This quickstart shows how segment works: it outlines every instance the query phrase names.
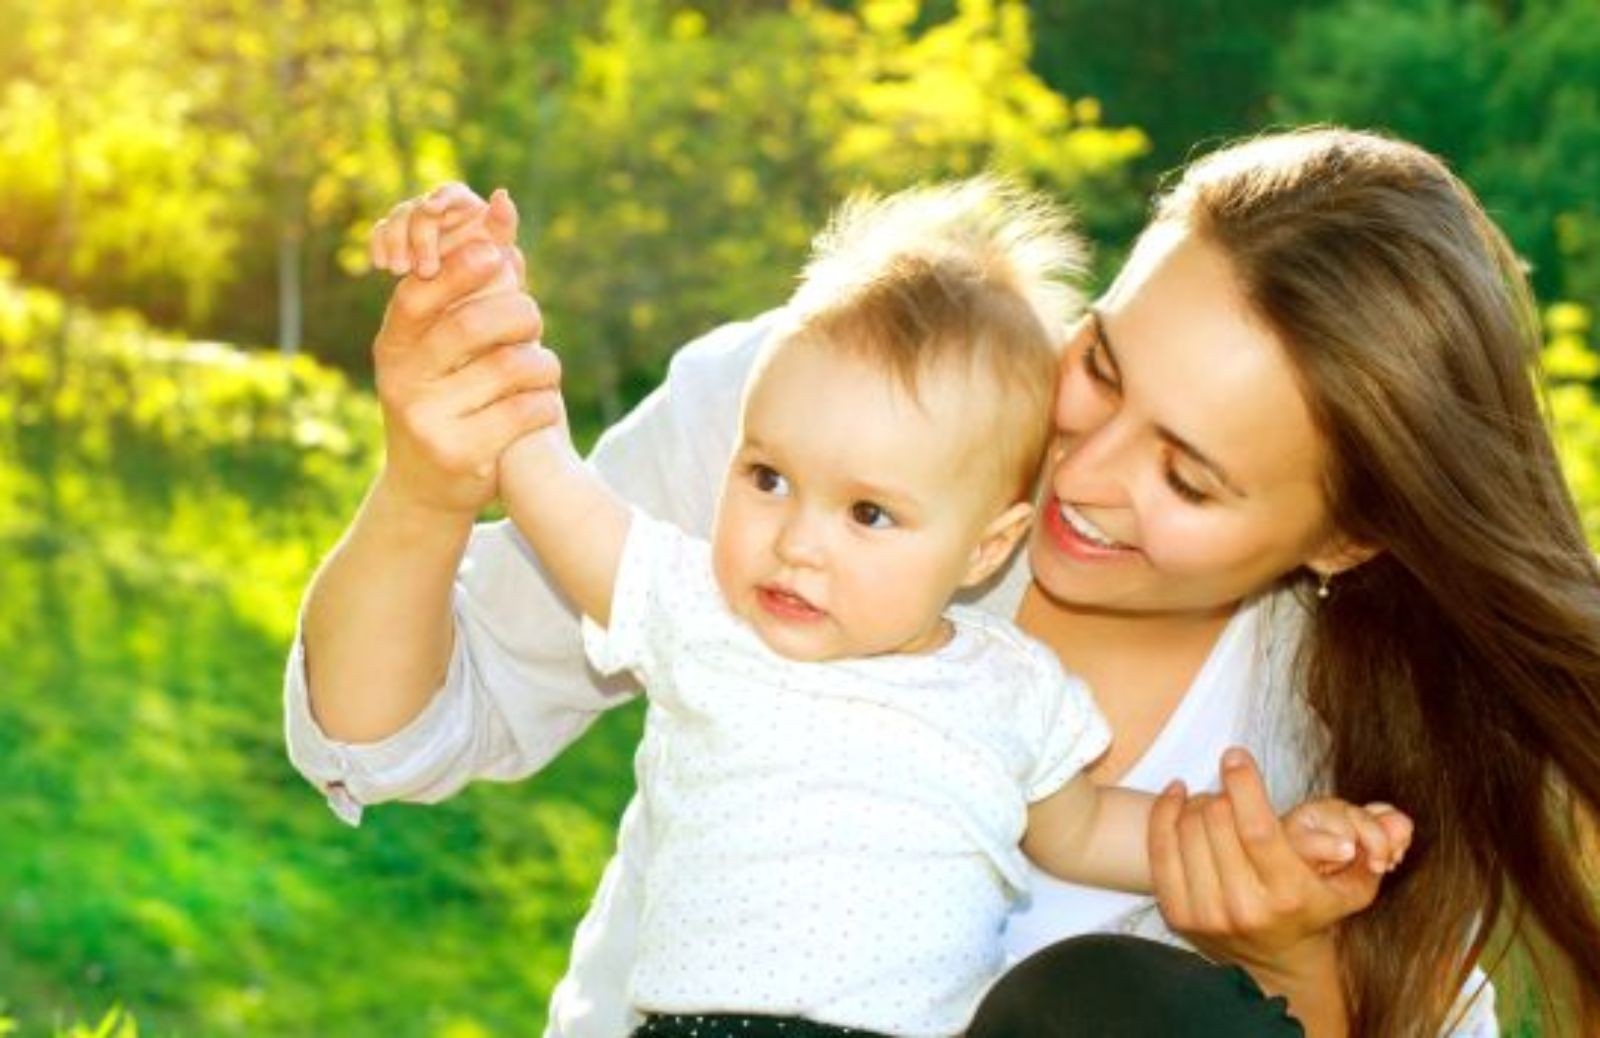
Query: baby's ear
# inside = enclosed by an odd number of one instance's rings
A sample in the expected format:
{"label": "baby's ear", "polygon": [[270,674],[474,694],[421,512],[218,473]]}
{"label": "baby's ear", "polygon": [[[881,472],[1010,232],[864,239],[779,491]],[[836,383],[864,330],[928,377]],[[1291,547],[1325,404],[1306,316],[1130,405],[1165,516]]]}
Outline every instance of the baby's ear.
{"label": "baby's ear", "polygon": [[969,587],[984,581],[1003,565],[1013,552],[1027,531],[1033,514],[1033,506],[1026,502],[1015,502],[987,524],[973,550],[967,571],[960,586]]}

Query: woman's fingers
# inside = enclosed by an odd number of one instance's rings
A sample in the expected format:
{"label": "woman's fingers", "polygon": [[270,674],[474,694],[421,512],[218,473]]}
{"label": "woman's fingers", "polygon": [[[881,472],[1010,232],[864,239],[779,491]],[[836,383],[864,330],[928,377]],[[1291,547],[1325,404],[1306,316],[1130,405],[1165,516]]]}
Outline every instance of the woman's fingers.
{"label": "woman's fingers", "polygon": [[562,423],[565,417],[562,399],[558,393],[548,390],[535,390],[502,397],[464,420],[466,426],[474,437],[490,447],[485,453],[497,460],[506,448],[526,435]]}
{"label": "woman's fingers", "polygon": [[1225,797],[1217,797],[1203,807],[1206,834],[1227,915],[1228,930],[1248,932],[1267,923],[1267,908],[1261,883],[1239,837],[1232,803]]}
{"label": "woman's fingers", "polygon": [[1173,780],[1154,802],[1148,823],[1147,840],[1153,890],[1164,918],[1175,930],[1191,926],[1192,916],[1178,835],[1178,824],[1187,801],[1187,792],[1182,781]]}
{"label": "woman's fingers", "polygon": [[483,410],[508,396],[529,392],[544,391],[554,393],[560,386],[560,362],[554,353],[535,342],[522,342],[498,347],[481,354],[444,379],[438,390],[453,414],[464,418]]}
{"label": "woman's fingers", "polygon": [[1222,786],[1232,805],[1233,815],[1242,847],[1267,895],[1286,901],[1295,898],[1306,871],[1306,866],[1288,843],[1277,815],[1268,797],[1265,784],[1251,755],[1242,748],[1234,747],[1225,752],[1222,763]]}
{"label": "woman's fingers", "polygon": [[1207,813],[1217,801],[1215,795],[1206,794],[1191,797],[1178,824],[1178,834],[1190,909],[1196,928],[1208,932],[1221,932],[1229,929],[1228,904],[1217,862],[1213,854],[1207,829]]}
{"label": "woman's fingers", "polygon": [[473,356],[496,345],[539,338],[541,330],[536,304],[518,292],[477,295],[510,268],[508,259],[497,246],[476,242],[447,257],[439,275],[432,279],[407,278],[396,287],[374,346],[376,366],[380,377],[388,370],[401,369],[434,379],[455,370]]}

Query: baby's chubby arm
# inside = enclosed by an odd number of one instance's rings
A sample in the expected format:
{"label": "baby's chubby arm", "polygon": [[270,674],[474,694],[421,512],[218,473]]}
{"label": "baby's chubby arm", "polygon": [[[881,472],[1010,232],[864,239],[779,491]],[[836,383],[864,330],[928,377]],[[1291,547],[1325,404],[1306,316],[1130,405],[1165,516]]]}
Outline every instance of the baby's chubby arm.
{"label": "baby's chubby arm", "polygon": [[[500,457],[498,476],[499,494],[508,514],[563,591],[581,611],[603,625],[608,622],[613,587],[629,522],[628,508],[583,461],[572,444],[564,413],[554,425],[517,440]],[[470,243],[486,240],[512,252],[516,261],[514,275],[479,292],[522,291],[523,270],[520,253],[514,247],[518,213],[503,188],[484,200],[464,185],[452,183],[398,205],[372,229],[368,252],[374,267],[427,280],[438,274],[441,258]]]}
{"label": "baby's chubby arm", "polygon": [[[1022,848],[1039,867],[1070,882],[1147,894],[1153,889],[1148,842],[1149,818],[1157,797],[1123,788],[1099,786],[1081,772],[1055,793],[1031,805]],[[1289,846],[1306,866],[1325,877],[1353,867],[1383,875],[1397,866],[1409,845],[1412,831],[1409,819],[1385,803],[1358,806],[1333,797],[1304,802],[1283,815],[1282,827]],[[1165,795],[1185,796],[1180,784],[1175,783]]]}
{"label": "baby's chubby arm", "polygon": [[1126,789],[1099,785],[1081,771],[1057,791],[1030,805],[1021,848],[1038,867],[1064,880],[1080,884],[1146,893],[1153,889],[1145,837],[1154,796]]}

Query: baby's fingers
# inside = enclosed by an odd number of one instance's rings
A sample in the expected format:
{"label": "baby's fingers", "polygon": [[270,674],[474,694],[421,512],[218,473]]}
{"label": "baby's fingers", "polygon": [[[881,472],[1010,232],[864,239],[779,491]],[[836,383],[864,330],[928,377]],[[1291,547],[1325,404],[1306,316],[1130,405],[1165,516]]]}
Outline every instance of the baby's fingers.
{"label": "baby's fingers", "polygon": [[454,249],[462,241],[475,240],[483,236],[478,230],[489,205],[461,185],[446,185],[462,189],[447,196],[446,208],[436,211],[428,207],[431,194],[411,213],[409,244],[417,275],[425,279],[435,276],[439,271],[441,257]]}
{"label": "baby's fingers", "polygon": [[486,204],[485,200],[465,184],[458,182],[447,182],[432,190],[421,199],[421,208],[431,215],[438,216],[445,215],[454,210],[478,211]]}
{"label": "baby's fingers", "polygon": [[1330,809],[1328,804],[1319,803],[1303,805],[1292,812],[1285,829],[1290,843],[1298,857],[1322,871],[1335,871],[1347,865],[1355,858],[1357,851],[1357,832],[1343,812]]}
{"label": "baby's fingers", "polygon": [[1369,865],[1375,872],[1390,872],[1399,865],[1410,845],[1414,829],[1411,819],[1390,804],[1374,803],[1361,808],[1351,807],[1350,812]]}

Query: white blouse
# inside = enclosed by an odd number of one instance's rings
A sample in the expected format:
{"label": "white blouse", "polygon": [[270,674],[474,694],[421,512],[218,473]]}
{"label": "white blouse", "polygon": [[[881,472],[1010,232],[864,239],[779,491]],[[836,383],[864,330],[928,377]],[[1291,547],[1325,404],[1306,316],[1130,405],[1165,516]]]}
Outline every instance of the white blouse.
{"label": "white blouse", "polygon": [[[403,730],[377,744],[350,744],[327,738],[310,714],[301,640],[290,651],[285,679],[286,735],[290,760],[346,821],[357,823],[363,805],[390,800],[437,802],[475,779],[510,781],[532,774],[577,739],[599,714],[638,692],[626,675],[603,679],[585,663],[578,617],[554,590],[509,521],[477,527],[456,580],[454,651],[444,684],[426,709]],[[1215,789],[1220,753],[1231,744],[1253,750],[1280,810],[1301,800],[1314,786],[1305,763],[1316,759],[1316,729],[1290,675],[1302,614],[1289,595],[1274,595],[1248,603],[1235,615],[1169,723],[1120,783],[1154,792],[1179,777],[1193,790]],[[718,486],[732,450],[743,384],[776,314],[725,326],[688,345],[673,358],[665,383],[600,439],[589,461],[618,492],[638,506],[696,536],[709,536]],[[555,1038],[623,1038],[637,1025],[625,994],[636,948],[643,877],[652,861],[646,808],[637,796],[622,816],[617,851],[576,934],[567,974],[552,996],[547,1034]],[[1182,944],[1162,924],[1151,898],[1075,886],[1035,873],[1031,901],[1011,916],[1006,935],[1008,956],[1015,959],[1065,937],[1093,931],[1133,932]],[[995,579],[969,596],[970,604],[1007,618],[1014,617],[1029,579],[1021,552]],[[1497,1035],[1491,986],[1478,972],[1463,993],[1478,992],[1452,1036],[1486,1038]]]}

